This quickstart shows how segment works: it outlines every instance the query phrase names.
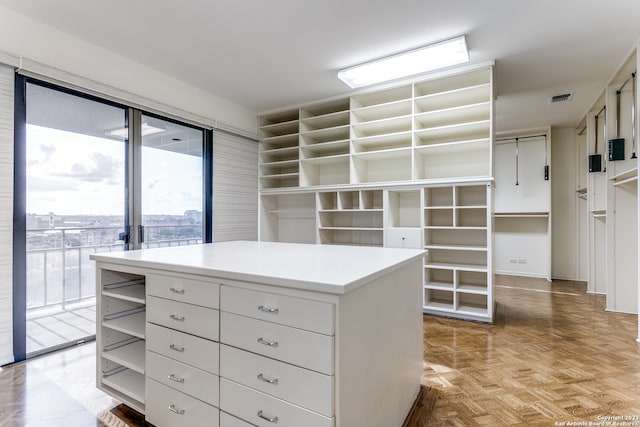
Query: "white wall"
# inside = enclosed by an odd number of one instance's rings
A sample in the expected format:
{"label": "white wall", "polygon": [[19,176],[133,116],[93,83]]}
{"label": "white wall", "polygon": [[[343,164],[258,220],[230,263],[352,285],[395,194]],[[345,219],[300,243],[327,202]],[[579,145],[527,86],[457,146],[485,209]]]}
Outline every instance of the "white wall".
{"label": "white wall", "polygon": [[255,134],[257,130],[256,113],[213,94],[202,90],[129,59],[89,43],[0,6],[0,50],[14,55],[19,56],[125,91],[201,116],[219,121],[224,124]]}
{"label": "white wall", "polygon": [[552,199],[552,278],[575,280],[579,279],[576,269],[576,249],[575,242],[577,237],[575,224],[577,199],[576,194],[577,185],[576,178],[576,170],[577,164],[575,144],[576,129],[572,128],[552,128],[551,147],[551,156],[553,160],[551,167]]}

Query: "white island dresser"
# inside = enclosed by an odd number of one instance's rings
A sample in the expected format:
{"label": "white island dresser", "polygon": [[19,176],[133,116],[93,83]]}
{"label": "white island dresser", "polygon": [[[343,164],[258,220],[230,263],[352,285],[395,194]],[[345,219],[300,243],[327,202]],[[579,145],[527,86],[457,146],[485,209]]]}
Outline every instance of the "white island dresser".
{"label": "white island dresser", "polygon": [[251,426],[306,427],[400,427],[419,391],[423,360],[422,297],[422,250],[256,242],[224,242],[211,244],[90,255],[97,263],[97,387],[145,415],[146,420],[159,427],[172,426],[246,427]]}

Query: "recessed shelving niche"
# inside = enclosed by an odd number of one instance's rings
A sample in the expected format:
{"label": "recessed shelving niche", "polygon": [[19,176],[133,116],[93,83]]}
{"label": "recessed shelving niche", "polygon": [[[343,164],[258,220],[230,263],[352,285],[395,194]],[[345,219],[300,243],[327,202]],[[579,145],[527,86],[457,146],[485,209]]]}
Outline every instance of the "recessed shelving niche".
{"label": "recessed shelving niche", "polygon": [[318,192],[318,242],[325,244],[346,244],[376,246],[383,246],[383,190],[346,190],[340,191]]}
{"label": "recessed shelving niche", "polygon": [[100,307],[97,307],[101,325],[97,333],[98,387],[118,397],[136,410],[144,412],[145,400],[144,376],[145,372],[145,330],[146,314],[145,277],[116,271],[102,270],[99,276]]}
{"label": "recessed shelving niche", "polygon": [[259,161],[260,167],[260,181],[263,188],[295,187],[299,186],[299,114],[298,109],[271,114],[261,117],[259,122],[262,139],[260,145],[260,157]]}

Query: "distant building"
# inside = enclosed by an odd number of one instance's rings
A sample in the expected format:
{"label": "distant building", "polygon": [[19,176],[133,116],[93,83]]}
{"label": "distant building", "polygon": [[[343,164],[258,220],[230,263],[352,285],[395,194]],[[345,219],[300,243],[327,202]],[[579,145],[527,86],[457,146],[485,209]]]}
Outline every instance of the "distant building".
{"label": "distant building", "polygon": [[195,223],[200,223],[202,220],[202,211],[194,210],[188,210],[184,212],[184,216],[190,219]]}

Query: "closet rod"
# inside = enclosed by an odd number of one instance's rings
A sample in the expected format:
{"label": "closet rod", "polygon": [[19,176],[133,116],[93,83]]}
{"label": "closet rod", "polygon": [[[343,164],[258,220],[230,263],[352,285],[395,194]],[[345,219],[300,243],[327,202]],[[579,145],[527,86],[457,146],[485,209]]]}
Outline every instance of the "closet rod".
{"label": "closet rod", "polygon": [[599,118],[600,114],[604,111],[606,110],[606,105],[604,105],[600,110],[599,112],[595,114],[595,118]]}
{"label": "closet rod", "polygon": [[548,134],[540,134],[538,135],[533,135],[517,137],[507,138],[496,139],[495,141],[497,142],[506,141],[511,141],[511,140],[515,141],[524,139],[535,138],[542,138],[542,137],[546,138]]}
{"label": "closet rod", "polygon": [[635,77],[636,71],[632,72],[630,77],[622,84],[618,90],[618,92],[621,92],[626,85]]}

